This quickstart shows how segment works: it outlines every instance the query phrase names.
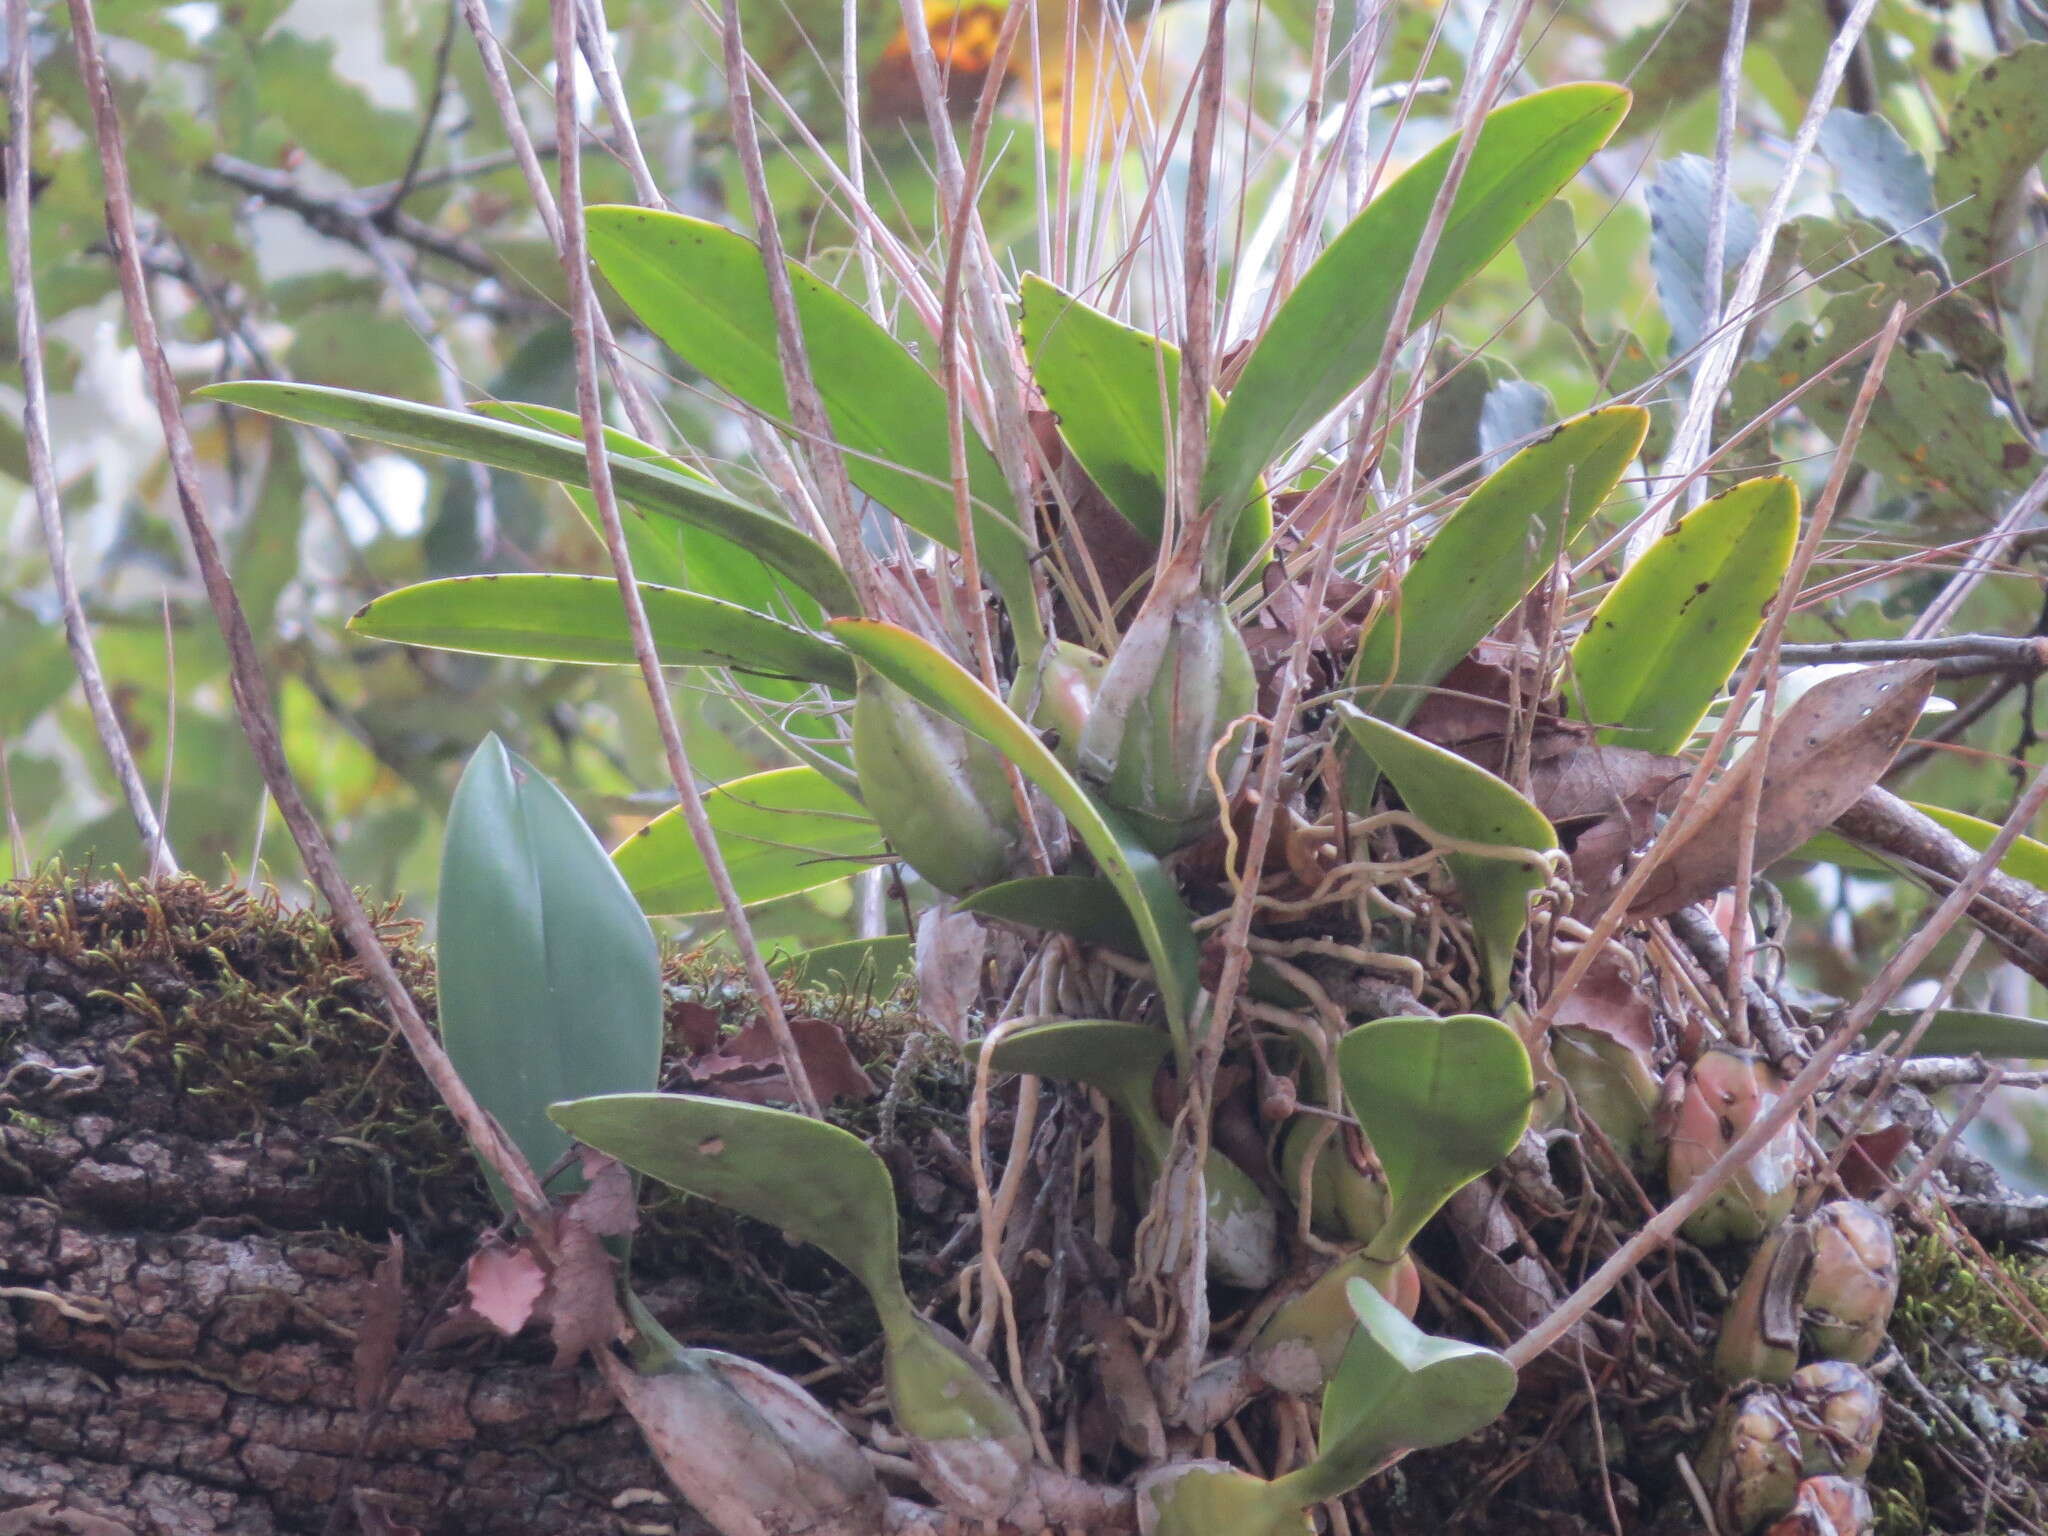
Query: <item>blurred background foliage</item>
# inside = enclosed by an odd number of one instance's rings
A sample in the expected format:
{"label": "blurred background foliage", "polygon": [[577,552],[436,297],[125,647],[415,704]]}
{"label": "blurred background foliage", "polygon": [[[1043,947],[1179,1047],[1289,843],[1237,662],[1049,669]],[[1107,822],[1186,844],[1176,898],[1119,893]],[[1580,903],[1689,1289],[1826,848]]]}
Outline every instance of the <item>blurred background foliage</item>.
{"label": "blurred background foliage", "polygon": [[[158,301],[184,381],[289,376],[442,403],[441,347],[465,395],[574,405],[560,274],[509,150],[473,44],[447,0],[105,0]],[[1899,636],[2037,473],[2048,400],[2048,275],[2038,174],[2019,163],[2012,226],[1972,231],[1967,209],[1929,222],[1992,151],[1950,132],[1983,113],[2007,154],[2048,143],[2048,13],[2024,0],[1883,0],[1851,72],[1844,105],[1882,118],[1831,119],[1770,269],[1779,300],[1754,328],[1729,407],[1742,420],[1878,324],[1893,296],[1931,305],[1878,415],[1792,642]],[[398,648],[345,634],[347,615],[380,592],[426,577],[492,571],[604,569],[603,553],[557,488],[493,473],[485,497],[463,465],[407,457],[195,403],[191,412],[210,493],[277,692],[292,762],[356,882],[431,912],[443,816],[459,764],[493,730],[562,785],[610,842],[669,803],[647,709],[632,671],[510,662]],[[118,313],[81,93],[60,6],[38,22],[34,237],[70,551],[118,706],[184,863],[208,878],[300,882],[233,721],[221,650],[174,516],[157,433]],[[1523,86],[1603,75],[1632,82],[1638,102],[1622,138],[1457,303],[1411,363],[1447,380],[1422,414],[1414,452],[1432,474],[1534,425],[1653,380],[1696,338],[1707,178],[1726,6],[1665,0],[1575,0],[1555,7],[1521,68]],[[11,863],[144,866],[71,677],[23,461],[16,390],[0,418],[0,728]],[[1047,65],[1070,18],[1048,2],[1005,96],[984,183],[989,226],[1012,270],[1046,267],[1041,191],[1093,114],[1176,111],[1205,8],[1182,0],[1115,19],[1077,0],[1075,79]],[[712,27],[690,4],[606,0],[623,85],[664,195],[678,210],[745,223]],[[747,0],[749,42],[780,102],[760,102],[780,136],[769,172],[789,247],[844,287],[861,284],[822,158],[845,159],[838,0]],[[1236,5],[1228,253],[1258,239],[1259,213],[1286,192],[1310,69],[1311,0]],[[1888,782],[1913,798],[1998,820],[2039,750],[2035,682],[2006,674],[1949,684],[1949,702]],[[1773,184],[1841,7],[1821,0],[1754,0],[1727,244],[1731,270]],[[857,0],[868,194],[914,251],[934,249],[935,194],[894,0]],[[1837,991],[1920,910],[1910,886],[1869,872],[1821,865],[1777,872],[1800,937],[1793,976]],[[1439,138],[1483,5],[1419,0],[1397,7],[1373,79],[1429,83],[1370,114],[1369,139],[1398,163]],[[679,437],[731,479],[751,476],[746,425],[616,308],[613,317]],[[677,697],[701,772],[716,781],[784,761],[726,702],[677,675]],[[2033,526],[1950,626],[2013,636],[2047,631]],[[1816,488],[1852,381],[1812,391],[1731,472],[1773,461]],[[536,142],[552,150],[548,18],[539,0],[491,5]],[[980,87],[1001,6],[933,0],[925,14],[964,108]],[[794,949],[851,935],[855,895],[845,882],[773,904],[758,924],[764,942]],[[586,80],[586,194],[629,201],[633,191]],[[1072,168],[1131,202],[1156,194],[1136,146]],[[2014,971],[1983,967],[1976,1003],[2038,1013]],[[2021,1154],[2031,1110],[2016,1097],[1985,1125]],[[1985,60],[2018,49],[2005,87],[1976,80]],[[1249,284],[1228,306],[1239,335],[1257,322]],[[1682,369],[1652,391],[1666,432]],[[1993,280],[1948,286],[2013,251]]]}

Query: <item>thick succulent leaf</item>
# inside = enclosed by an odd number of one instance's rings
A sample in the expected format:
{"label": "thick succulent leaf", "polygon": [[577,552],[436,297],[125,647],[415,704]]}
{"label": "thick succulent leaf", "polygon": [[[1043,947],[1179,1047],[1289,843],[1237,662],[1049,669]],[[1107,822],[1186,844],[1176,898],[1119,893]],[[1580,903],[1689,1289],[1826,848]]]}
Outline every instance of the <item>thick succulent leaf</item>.
{"label": "thick succulent leaf", "polygon": [[[723,784],[705,794],[704,803],[728,871],[742,903],[753,904],[815,888],[854,873],[885,853],[881,830],[860,804],[813,767],[800,766],[767,771]],[[652,914],[688,914],[716,910],[719,901],[680,808],[662,813],[620,844],[611,857],[642,911]]]}
{"label": "thick succulent leaf", "polygon": [[1973,279],[1998,260],[2024,209],[2026,176],[2048,153],[2048,43],[2030,42],[1984,66],[1961,91],[1949,113],[1949,135],[1934,167],[1933,198],[1937,207],[1960,203],[1948,211],[1944,250],[1957,280]]}
{"label": "thick succulent leaf", "polygon": [[566,1135],[664,1183],[777,1227],[795,1239],[815,1245],[852,1271],[873,1297],[886,1323],[913,1311],[897,1271],[898,1211],[888,1170],[864,1142],[837,1127],[791,1112],[716,1098],[643,1092],[584,1097],[554,1104],[548,1113]]}
{"label": "thick succulent leaf", "polygon": [[1172,1045],[1165,1032],[1137,1024],[1105,1020],[1078,1020],[1037,1026],[1009,1034],[991,1052],[991,1065],[1000,1071],[1030,1074],[1089,1084],[1118,1100],[1133,1099],[1149,1108],[1150,1081]]}
{"label": "thick succulent leaf", "polygon": [[[1062,934],[1139,959],[1146,958],[1143,936],[1114,884],[1098,876],[1030,876],[987,887],[956,903],[959,911]],[[1308,1000],[1262,960],[1254,959],[1246,983],[1254,997],[1284,1007],[1305,1007]]]}
{"label": "thick succulent leaf", "polygon": [[[680,356],[741,402],[778,423],[789,424],[789,405],[777,349],[777,329],[760,250],[750,239],[707,221],[634,207],[593,207],[587,213],[591,253],[602,273],[644,323]],[[811,373],[846,459],[848,478],[918,532],[947,548],[958,548],[945,395],[940,383],[859,305],[796,263],[788,267]],[[1014,621],[1036,627],[1027,539],[1000,511],[1010,500],[1001,470],[978,438],[969,435],[967,460],[977,549],[984,568],[1007,601]]]}
{"label": "thick succulent leaf", "polygon": [[1397,1259],[1425,1224],[1456,1191],[1502,1162],[1528,1125],[1534,1091],[1531,1059],[1515,1031],[1498,1020],[1476,1014],[1441,1018],[1392,1018],[1373,1021],[1350,1031],[1337,1045],[1338,1068],[1347,1101],[1385,1170],[1390,1198],[1389,1218],[1366,1252],[1381,1261]]}
{"label": "thick succulent leaf", "polygon": [[1611,588],[1573,649],[1573,705],[1602,727],[1600,742],[1673,754],[1683,746],[1753,640],[1790,563],[1799,531],[1799,499],[1795,485],[1781,476],[1746,481],[1699,506],[1675,524]]}
{"label": "thick succulent leaf", "polygon": [[[1527,799],[1494,775],[1454,753],[1365,714],[1341,700],[1337,710],[1353,740],[1388,777],[1413,815],[1440,835],[1463,842],[1513,846],[1543,852],[1558,847],[1553,826]],[[1448,853],[1446,859],[1482,951],[1491,993],[1496,1002],[1506,997],[1516,947],[1527,924],[1529,898],[1545,884],[1546,873],[1534,864],[1469,853]]]}
{"label": "thick succulent leaf", "polygon": [[1125,954],[1143,957],[1143,937],[1117,887],[1096,876],[1067,875],[1026,877],[989,886],[959,901],[956,910],[1063,934]]}
{"label": "thick succulent leaf", "polygon": [[[377,639],[454,651],[575,663],[631,665],[636,659],[617,582],[610,578],[565,574],[506,574],[442,579],[395,590],[361,608],[349,621],[350,630]],[[851,657],[838,644],[743,607],[693,592],[642,584],[640,589],[657,655],[666,666],[722,666],[762,676],[816,682],[850,695],[856,681]]]}
{"label": "thick succulent leaf", "polygon": [[[1054,413],[1067,448],[1128,522],[1155,548],[1163,533],[1167,481],[1166,442],[1178,415],[1178,393],[1182,364],[1179,349],[1152,334],[1124,324],[1033,274],[1022,278],[1020,325],[1034,380]],[[1227,563],[1235,571],[1250,562],[1272,534],[1272,507],[1261,483],[1254,488],[1252,504],[1235,526]]]}
{"label": "thick succulent leaf", "polygon": [[1498,1417],[1514,1396],[1518,1376],[1505,1357],[1483,1346],[1425,1335],[1363,1279],[1351,1280],[1346,1293],[1360,1324],[1324,1397],[1317,1459],[1278,1481],[1273,1489],[1305,1505],[1335,1497],[1355,1487],[1396,1456],[1415,1450],[1447,1444],[1474,1433]]}
{"label": "thick succulent leaf", "polygon": [[[1936,1013],[1910,1053],[1916,1057],[1981,1055],[1993,1059],[2048,1059],[2048,1020],[1979,1011],[1948,1009]],[[1860,1038],[1871,1049],[1888,1033],[1903,1039],[1918,1021],[1918,1009],[1881,1010]]]}
{"label": "thick succulent leaf", "polygon": [[1137,1494],[1145,1510],[1140,1526],[1152,1536],[1307,1536],[1313,1528],[1297,1503],[1279,1492],[1276,1485],[1218,1461],[1168,1467],[1148,1477]]}
{"label": "thick succulent leaf", "polygon": [[[588,470],[583,446],[556,433],[471,414],[345,390],[276,382],[238,382],[208,386],[198,394],[308,425],[323,427],[398,448],[472,460],[494,468],[588,488]],[[643,509],[706,530],[756,555],[836,615],[858,611],[852,590],[833,554],[789,524],[693,476],[613,453],[609,464],[618,495]]]}
{"label": "thick succulent leaf", "polygon": [[[1256,480],[1274,459],[1340,403],[1377,364],[1390,320],[1432,207],[1456,153],[1452,137],[1433,148],[1384,190],[1325,250],[1281,305],[1246,362],[1213,435],[1200,495],[1204,507],[1219,506],[1227,518],[1247,503]],[[1483,124],[1422,285],[1413,320],[1418,324],[1439,309],[1462,283],[1482,269],[1606,142],[1627,112],[1629,93],[1618,85],[1591,83],[1539,91],[1496,109]]]}
{"label": "thick succulent leaf", "polygon": [[663,1019],[658,950],[647,923],[595,837],[557,788],[492,735],[474,753],[451,803],[443,852],[438,913],[438,1008],[442,1039],[462,1079],[537,1171],[545,1171],[569,1147],[569,1139],[548,1119],[547,1106],[562,1097],[651,1089],[659,1080]]}
{"label": "thick succulent leaf", "polygon": [[[821,616],[813,599],[789,584],[755,554],[703,528],[651,516],[629,504],[621,504],[621,520],[637,580],[699,592],[766,614],[788,609],[805,624],[816,624]],[[471,410],[492,419],[552,432],[581,443],[581,422],[576,413],[540,404],[484,400],[471,402]],[[684,461],[618,429],[606,427],[605,438],[610,453],[657,466],[678,475],[712,484],[708,477]],[[589,491],[566,485],[565,491],[601,545],[605,537],[601,518]]]}
{"label": "thick succulent leaf", "polygon": [[1087,793],[1024,721],[966,670],[918,636],[895,625],[869,620],[836,620],[828,626],[834,636],[899,687],[997,747],[1055,803],[1126,904],[1155,970],[1155,983],[1178,1042],[1184,1050],[1199,991],[1198,958],[1187,909],[1165,867],[1116,816]]}
{"label": "thick succulent leaf", "polygon": [[791,987],[828,985],[837,997],[869,991],[880,997],[890,991],[911,966],[911,941],[908,935],[892,934],[874,938],[848,940],[801,951],[784,959],[777,968]]}
{"label": "thick succulent leaf", "polygon": [[1648,412],[1633,406],[1600,409],[1563,424],[1546,438],[1522,450],[1473,489],[1432,537],[1403,579],[1398,595],[1364,633],[1349,678],[1361,710],[1399,726],[1422,703],[1424,688],[1435,683],[1510,613],[1612,490],[1641,446],[1649,421]]}

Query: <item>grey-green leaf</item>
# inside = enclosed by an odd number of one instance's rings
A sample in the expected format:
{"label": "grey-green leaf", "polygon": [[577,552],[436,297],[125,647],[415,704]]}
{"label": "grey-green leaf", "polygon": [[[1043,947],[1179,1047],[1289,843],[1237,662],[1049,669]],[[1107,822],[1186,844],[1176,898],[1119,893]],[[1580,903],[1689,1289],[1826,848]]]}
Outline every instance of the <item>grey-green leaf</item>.
{"label": "grey-green leaf", "polygon": [[547,1105],[561,1097],[648,1090],[659,1081],[663,1025],[658,949],[645,919],[592,832],[557,789],[492,735],[471,758],[451,805],[443,854],[438,914],[439,1018],[443,1041],[463,1080],[537,1171],[545,1171],[570,1145],[548,1116]]}

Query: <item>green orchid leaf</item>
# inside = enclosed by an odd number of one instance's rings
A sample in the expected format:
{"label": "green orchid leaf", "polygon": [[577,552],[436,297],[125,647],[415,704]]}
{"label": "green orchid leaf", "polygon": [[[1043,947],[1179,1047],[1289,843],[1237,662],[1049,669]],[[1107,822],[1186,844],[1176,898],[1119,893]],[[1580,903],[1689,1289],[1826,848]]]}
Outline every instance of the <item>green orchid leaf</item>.
{"label": "green orchid leaf", "polygon": [[479,747],[462,776],[450,808],[443,852],[438,912],[439,1022],[444,1045],[464,1081],[537,1172],[545,1172],[569,1147],[569,1140],[548,1118],[547,1105],[562,1096],[647,1090],[659,1081],[664,1022],[658,950],[649,926],[601,846],[560,791],[492,735]]}
{"label": "green orchid leaf", "polygon": [[[797,766],[759,773],[718,786],[704,795],[705,807],[730,876],[742,903],[750,905],[816,888],[857,872],[885,853],[880,829],[857,801],[813,767]],[[662,813],[620,844],[611,858],[641,910],[650,914],[676,915],[715,911],[719,904],[708,873],[680,808]]]}
{"label": "green orchid leaf", "polygon": [[[554,432],[487,419],[482,416],[345,390],[275,382],[236,382],[209,386],[194,393],[307,425],[326,428],[398,448],[472,460],[500,470],[530,475],[588,489],[588,468],[583,447]],[[828,613],[847,614],[858,611],[852,589],[833,554],[786,522],[695,477],[614,453],[609,464],[618,496],[642,509],[704,530],[749,551],[817,600]]]}
{"label": "green orchid leaf", "polygon": [[[574,663],[633,665],[635,655],[617,582],[609,578],[563,574],[508,574],[450,578],[399,589],[371,602],[350,618],[349,629],[372,638],[453,651]],[[666,666],[718,666],[768,677],[814,682],[851,695],[855,678],[852,660],[841,646],[806,631],[719,599],[667,587],[642,584],[640,589],[657,655]]]}
{"label": "green orchid leaf", "polygon": [[[1410,811],[1429,828],[1447,839],[1546,852],[1559,847],[1553,827],[1531,803],[1498,777],[1454,753],[1368,715],[1340,699],[1337,710],[1352,739],[1389,779]],[[1474,853],[1450,852],[1444,855],[1480,944],[1491,994],[1497,1005],[1506,998],[1516,949],[1527,923],[1529,898],[1544,886],[1547,876],[1535,863]]]}
{"label": "green orchid leaf", "polygon": [[1144,957],[1143,937],[1116,885],[1097,876],[1028,876],[984,888],[961,900],[955,910],[1062,934],[1130,956]]}
{"label": "green orchid leaf", "polygon": [[[1910,1052],[1915,1057],[1981,1055],[1991,1059],[2048,1059],[2048,1021],[2013,1015],[1977,1011],[1948,1009],[1937,1012]],[[1859,1039],[1873,1050],[1887,1033],[1903,1038],[1918,1022],[1918,1009],[1881,1010]]]}
{"label": "green orchid leaf", "polygon": [[1366,1251],[1383,1262],[1397,1259],[1424,1225],[1456,1191],[1498,1165],[1514,1147],[1528,1123],[1534,1091],[1529,1055],[1513,1029],[1498,1020],[1474,1014],[1442,1018],[1392,1018],[1373,1021],[1350,1031],[1337,1045],[1338,1066],[1347,1101],[1385,1170],[1391,1203],[1387,1223]]}
{"label": "green orchid leaf", "polygon": [[865,1143],[837,1127],[788,1111],[698,1096],[638,1093],[592,1097],[555,1104],[548,1113],[573,1138],[652,1178],[779,1228],[790,1236],[818,1247],[850,1270],[869,1293],[884,1331],[886,1380],[896,1423],[907,1434],[927,1442],[997,1442],[1008,1456],[1020,1455],[1029,1445],[1019,1416],[971,1355],[917,1312],[902,1284],[898,1264],[898,1220],[894,1189],[886,1166]]}
{"label": "green orchid leaf", "polygon": [[865,990],[879,996],[887,994],[911,967],[911,942],[908,935],[895,934],[866,939],[856,939],[816,947],[787,957],[778,966],[781,975],[792,987],[829,986],[836,995],[857,994]]}
{"label": "green orchid leaf", "polygon": [[[679,355],[742,403],[786,427],[790,418],[767,279],[758,245],[738,233],[703,220],[635,207],[599,206],[587,210],[590,253],[607,280],[647,326]],[[948,548],[958,548],[945,392],[937,379],[859,305],[795,262],[788,265],[812,377],[845,456],[849,479],[919,533]],[[976,545],[983,567],[1006,600],[1012,621],[1037,634],[1028,536],[1001,512],[1011,501],[1000,467],[971,429],[967,449]]]}
{"label": "green orchid leaf", "polygon": [[[1648,413],[1637,407],[1614,407],[1579,416],[1518,453],[1473,489],[1435,534],[1403,578],[1397,598],[1365,629],[1349,677],[1360,707],[1373,716],[1400,726],[1418,709],[1427,687],[1437,682],[1515,608],[1608,495],[1640,448],[1648,427]],[[1354,792],[1361,797],[1370,793],[1369,781]]]}
{"label": "green orchid leaf", "polygon": [[[635,575],[640,581],[702,593],[767,615],[783,610],[805,625],[815,626],[823,616],[814,600],[782,578],[758,556],[703,527],[654,518],[632,505],[621,503],[621,520]],[[488,418],[550,432],[581,443],[581,422],[576,413],[535,403],[472,401],[470,409]],[[618,429],[607,427],[604,435],[611,454],[644,462],[684,477],[712,484],[708,477],[684,461]],[[589,492],[571,485],[563,488],[601,546],[605,540],[602,519]]]}
{"label": "green orchid leaf", "polygon": [[[1378,361],[1401,288],[1457,148],[1455,137],[1441,142],[1380,193],[1327,248],[1281,305],[1245,363],[1213,435],[1201,489],[1203,507],[1220,506],[1226,519],[1247,502],[1259,474],[1361,383]],[[1522,226],[1568,183],[1611,136],[1628,110],[1629,92],[1620,86],[1595,83],[1541,90],[1492,111],[1481,129],[1424,279],[1413,318],[1420,325],[1502,250]]]}
{"label": "green orchid leaf", "polygon": [[897,1268],[898,1217],[893,1185],[885,1165],[861,1140],[836,1127],[794,1112],[723,1099],[637,1091],[555,1102],[547,1113],[567,1136],[665,1184],[779,1228],[793,1238],[817,1246],[852,1272],[872,1295],[887,1327],[892,1315],[915,1314]]}
{"label": "green orchid leaf", "polygon": [[1142,1483],[1137,1494],[1146,1511],[1140,1523],[1153,1536],[1308,1536],[1313,1529],[1303,1509],[1276,1491],[1276,1485],[1222,1462],[1197,1462],[1172,1465]]}
{"label": "green orchid leaf", "polygon": [[1494,1421],[1514,1397],[1518,1375],[1504,1356],[1481,1346],[1424,1334],[1363,1279],[1353,1279],[1346,1293],[1360,1323],[1324,1396],[1318,1454],[1313,1462],[1273,1484],[1275,1491],[1305,1506],[1342,1495],[1403,1454],[1460,1440]]}
{"label": "green orchid leaf", "polygon": [[1575,708],[1602,727],[1599,741],[1667,754],[1682,748],[1754,639],[1792,558],[1799,531],[1799,496],[1791,480],[1773,476],[1745,481],[1702,504],[1672,526],[1611,588],[1572,651]]}
{"label": "green orchid leaf", "polygon": [[991,1064],[996,1070],[1087,1083],[1118,1102],[1128,1099],[1145,1108],[1155,1128],[1160,1123],[1150,1104],[1152,1078],[1173,1044],[1165,1032],[1142,1025],[1108,1020],[1079,1020],[1040,1025],[1007,1034],[991,1052]]}
{"label": "green orchid leaf", "polygon": [[1154,854],[1108,810],[1089,795],[1022,719],[966,670],[918,636],[895,625],[869,620],[834,620],[827,626],[833,636],[907,693],[994,745],[1055,803],[1126,904],[1155,970],[1155,982],[1182,1053],[1193,1024],[1199,988],[1198,954],[1186,908],[1171,877]]}
{"label": "green orchid leaf", "polygon": [[[1033,274],[1021,281],[1021,329],[1033,376],[1055,416],[1067,448],[1131,526],[1156,548],[1163,534],[1167,476],[1167,438],[1176,422],[1182,361],[1179,349],[1151,334],[1117,320]],[[1253,487],[1251,504],[1235,525],[1226,565],[1235,572],[1254,561],[1272,533],[1272,508],[1262,480]],[[1214,397],[1212,420],[1222,409],[1221,395]]]}
{"label": "green orchid leaf", "polygon": [[1948,115],[1949,136],[1934,165],[1933,205],[1948,209],[1943,250],[1958,281],[1978,277],[2001,258],[2026,206],[2026,178],[2048,152],[2048,43],[2029,42],[1987,64],[1963,87]]}
{"label": "green orchid leaf", "polygon": [[[957,902],[956,910],[1069,936],[1138,959],[1146,958],[1143,937],[1115,885],[1098,876],[1030,876],[986,887]],[[1278,976],[1264,960],[1254,959],[1246,983],[1253,996],[1281,1007],[1305,1007],[1309,999]]]}

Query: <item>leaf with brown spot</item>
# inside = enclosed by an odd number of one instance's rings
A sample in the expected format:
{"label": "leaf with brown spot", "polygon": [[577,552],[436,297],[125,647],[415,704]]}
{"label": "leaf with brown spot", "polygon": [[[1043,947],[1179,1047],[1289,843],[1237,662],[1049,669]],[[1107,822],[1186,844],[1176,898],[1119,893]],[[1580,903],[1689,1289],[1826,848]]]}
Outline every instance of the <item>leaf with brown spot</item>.
{"label": "leaf with brown spot", "polygon": [[468,1262],[466,1274],[466,1298],[469,1309],[507,1337],[518,1334],[529,1321],[547,1283],[547,1276],[537,1260],[523,1247],[487,1246],[478,1250]]}
{"label": "leaf with brown spot", "polygon": [[367,1413],[378,1403],[396,1356],[404,1306],[404,1243],[401,1233],[389,1233],[387,1251],[374,1270],[365,1291],[365,1307],[352,1357],[354,1396],[357,1411]]}
{"label": "leaf with brown spot", "polygon": [[[1932,662],[1893,662],[1824,680],[1800,697],[1775,723],[1760,792],[1753,867],[1761,871],[1831,823],[1882,776],[1920,716],[1937,676]],[[1762,754],[1751,750],[1710,788],[1688,816],[1689,826],[1667,852],[1633,901],[1628,916],[1639,919],[1665,915],[1717,894],[1735,882],[1743,794]]]}

